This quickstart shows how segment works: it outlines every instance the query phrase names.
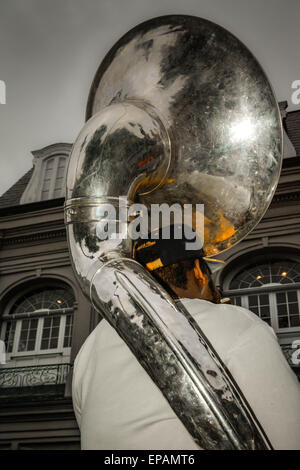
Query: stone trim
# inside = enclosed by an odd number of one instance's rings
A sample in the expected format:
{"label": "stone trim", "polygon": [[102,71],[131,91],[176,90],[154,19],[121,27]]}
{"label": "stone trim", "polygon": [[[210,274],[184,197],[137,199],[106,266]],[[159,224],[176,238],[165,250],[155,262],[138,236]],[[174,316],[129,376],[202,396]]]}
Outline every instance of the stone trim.
{"label": "stone trim", "polygon": [[44,240],[56,238],[66,238],[66,230],[64,229],[59,229],[61,230],[56,230],[49,232],[42,232],[33,234],[18,236],[19,237],[3,238],[2,240],[2,245],[3,247],[13,245]]}

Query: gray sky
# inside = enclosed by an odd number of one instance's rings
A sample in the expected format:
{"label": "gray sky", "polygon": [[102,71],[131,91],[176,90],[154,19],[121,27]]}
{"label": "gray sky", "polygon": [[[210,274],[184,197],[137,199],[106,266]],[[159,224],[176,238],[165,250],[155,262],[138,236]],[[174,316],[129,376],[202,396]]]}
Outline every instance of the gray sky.
{"label": "gray sky", "polygon": [[137,24],[153,17],[168,14],[186,14],[200,16],[222,25],[244,42],[261,63],[270,79],[277,95],[278,101],[287,100],[291,110],[298,107],[291,103],[291,82],[300,79],[299,20],[300,16],[300,0],[82,0],[0,0],[0,80],[5,80],[7,89],[7,105],[0,104],[0,195],[6,190],[32,166],[31,151],[56,142],[73,142],[84,124],[84,115],[89,88],[97,68],[106,53],[122,35]]}

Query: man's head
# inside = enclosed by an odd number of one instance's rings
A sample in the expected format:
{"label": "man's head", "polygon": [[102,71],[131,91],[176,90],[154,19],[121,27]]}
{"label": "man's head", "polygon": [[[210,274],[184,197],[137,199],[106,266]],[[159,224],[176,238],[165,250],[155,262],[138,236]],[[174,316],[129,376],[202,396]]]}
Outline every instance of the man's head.
{"label": "man's head", "polygon": [[135,245],[134,250],[134,258],[139,262],[174,296],[174,294],[180,298],[198,298],[210,301],[218,304],[220,300],[220,294],[213,281],[211,275],[211,271],[207,263],[203,258],[203,250],[191,251],[186,251],[184,237],[180,239],[175,239],[172,235],[173,231],[171,229],[170,239],[166,240],[162,238],[162,233],[151,234],[147,240],[138,240]]}

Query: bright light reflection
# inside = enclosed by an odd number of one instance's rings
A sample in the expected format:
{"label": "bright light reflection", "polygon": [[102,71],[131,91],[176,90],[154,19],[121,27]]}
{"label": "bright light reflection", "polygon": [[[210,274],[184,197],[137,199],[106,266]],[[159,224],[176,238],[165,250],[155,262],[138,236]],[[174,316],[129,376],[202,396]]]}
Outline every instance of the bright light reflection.
{"label": "bright light reflection", "polygon": [[239,142],[253,139],[253,138],[255,134],[255,127],[253,123],[249,118],[245,118],[235,123],[233,123],[230,129],[230,137],[232,142]]}

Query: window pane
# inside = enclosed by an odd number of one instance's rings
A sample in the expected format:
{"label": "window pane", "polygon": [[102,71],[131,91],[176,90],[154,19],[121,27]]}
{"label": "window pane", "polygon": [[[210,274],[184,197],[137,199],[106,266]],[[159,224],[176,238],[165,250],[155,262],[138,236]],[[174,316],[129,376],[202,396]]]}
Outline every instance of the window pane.
{"label": "window pane", "polygon": [[18,349],[19,352],[29,351],[33,351],[35,349],[35,345],[37,329],[38,319],[32,319],[28,320],[26,319],[22,321],[20,338],[19,342]]}
{"label": "window pane", "polygon": [[259,311],[258,307],[251,307],[251,311],[256,314],[259,315]]}
{"label": "window pane", "polygon": [[64,342],[63,347],[71,347],[72,335],[73,317],[73,315],[72,314],[68,314],[66,320],[66,325],[64,338]]}
{"label": "window pane", "polygon": [[258,296],[254,295],[251,295],[248,297],[249,301],[249,307],[257,306],[258,304]]}
{"label": "window pane", "polygon": [[248,301],[249,309],[254,313],[264,320],[269,322],[270,324],[270,313],[269,298],[269,294],[261,294],[257,295],[249,295],[248,297]]}
{"label": "window pane", "polygon": [[45,192],[49,191],[50,185],[51,180],[50,179],[46,179],[44,180],[43,191]]}
{"label": "window pane", "polygon": [[44,320],[44,325],[43,329],[41,345],[41,349],[45,350],[46,349],[56,349],[58,345],[59,329],[61,318],[60,316],[56,316],[54,317],[49,317],[45,319]]}
{"label": "window pane", "polygon": [[276,294],[277,300],[277,302],[278,304],[282,303],[286,303],[286,297],[285,293],[278,293]]}
{"label": "window pane", "polygon": [[288,301],[291,302],[295,302],[299,301],[297,299],[297,291],[291,291],[287,293],[288,297]]}
{"label": "window pane", "polygon": [[277,309],[278,313],[279,316],[286,315],[287,313],[287,306],[283,304],[279,305],[278,305]]}
{"label": "window pane", "polygon": [[285,328],[289,326],[288,321],[288,317],[286,316],[282,317],[279,317],[278,320],[279,328]]}
{"label": "window pane", "polygon": [[284,328],[295,327],[299,326],[298,322],[299,312],[298,295],[296,290],[291,291],[281,292],[276,293],[277,307],[277,311],[279,319],[279,328]]}
{"label": "window pane", "polygon": [[34,340],[36,335],[36,331],[35,329],[31,329],[29,332],[28,338],[30,339],[28,340]]}
{"label": "window pane", "polygon": [[7,321],[6,324],[6,329],[4,343],[5,341],[6,351],[7,353],[11,353],[13,349],[14,338],[15,336],[16,321]]}
{"label": "window pane", "polygon": [[51,159],[47,159],[44,163],[44,169],[45,167],[42,184],[41,199],[45,200],[49,199],[50,195],[50,191],[51,181],[53,177],[54,159],[55,158],[49,158]]}
{"label": "window pane", "polygon": [[62,179],[63,181],[65,171],[65,167],[64,166],[60,166],[58,169],[57,175],[57,179]]}
{"label": "window pane", "polygon": [[47,328],[49,328],[51,325],[51,318],[47,317],[49,318],[45,318],[44,321],[44,329]]}
{"label": "window pane", "polygon": [[55,198],[62,197],[63,195],[64,182],[65,178],[65,174],[66,158],[64,157],[60,157],[59,160],[58,164],[57,173],[55,177],[55,183],[53,197]]}
{"label": "window pane", "polygon": [[59,159],[59,163],[58,167],[61,168],[65,168],[66,164],[66,157],[60,157]]}
{"label": "window pane", "polygon": [[56,349],[58,345],[58,338],[52,338],[50,342],[50,346],[49,349]]}
{"label": "window pane", "polygon": [[260,300],[260,305],[269,305],[269,295],[265,294],[259,296]]}
{"label": "window pane", "polygon": [[53,327],[52,329],[51,336],[54,337],[58,337],[59,332],[59,328],[57,327]]}
{"label": "window pane", "polygon": [[293,304],[289,304],[289,314],[291,315],[300,313],[299,312],[298,303],[291,303]]}
{"label": "window pane", "polygon": [[35,339],[33,340],[29,340],[27,344],[27,348],[26,351],[33,351],[35,348]]}
{"label": "window pane", "polygon": [[300,319],[299,315],[294,315],[296,316],[291,316],[290,319],[290,325],[291,327],[295,327],[300,326]]}
{"label": "window pane", "polygon": [[265,307],[261,307],[260,311],[261,317],[262,318],[270,317],[270,312],[269,307],[263,306]]}

